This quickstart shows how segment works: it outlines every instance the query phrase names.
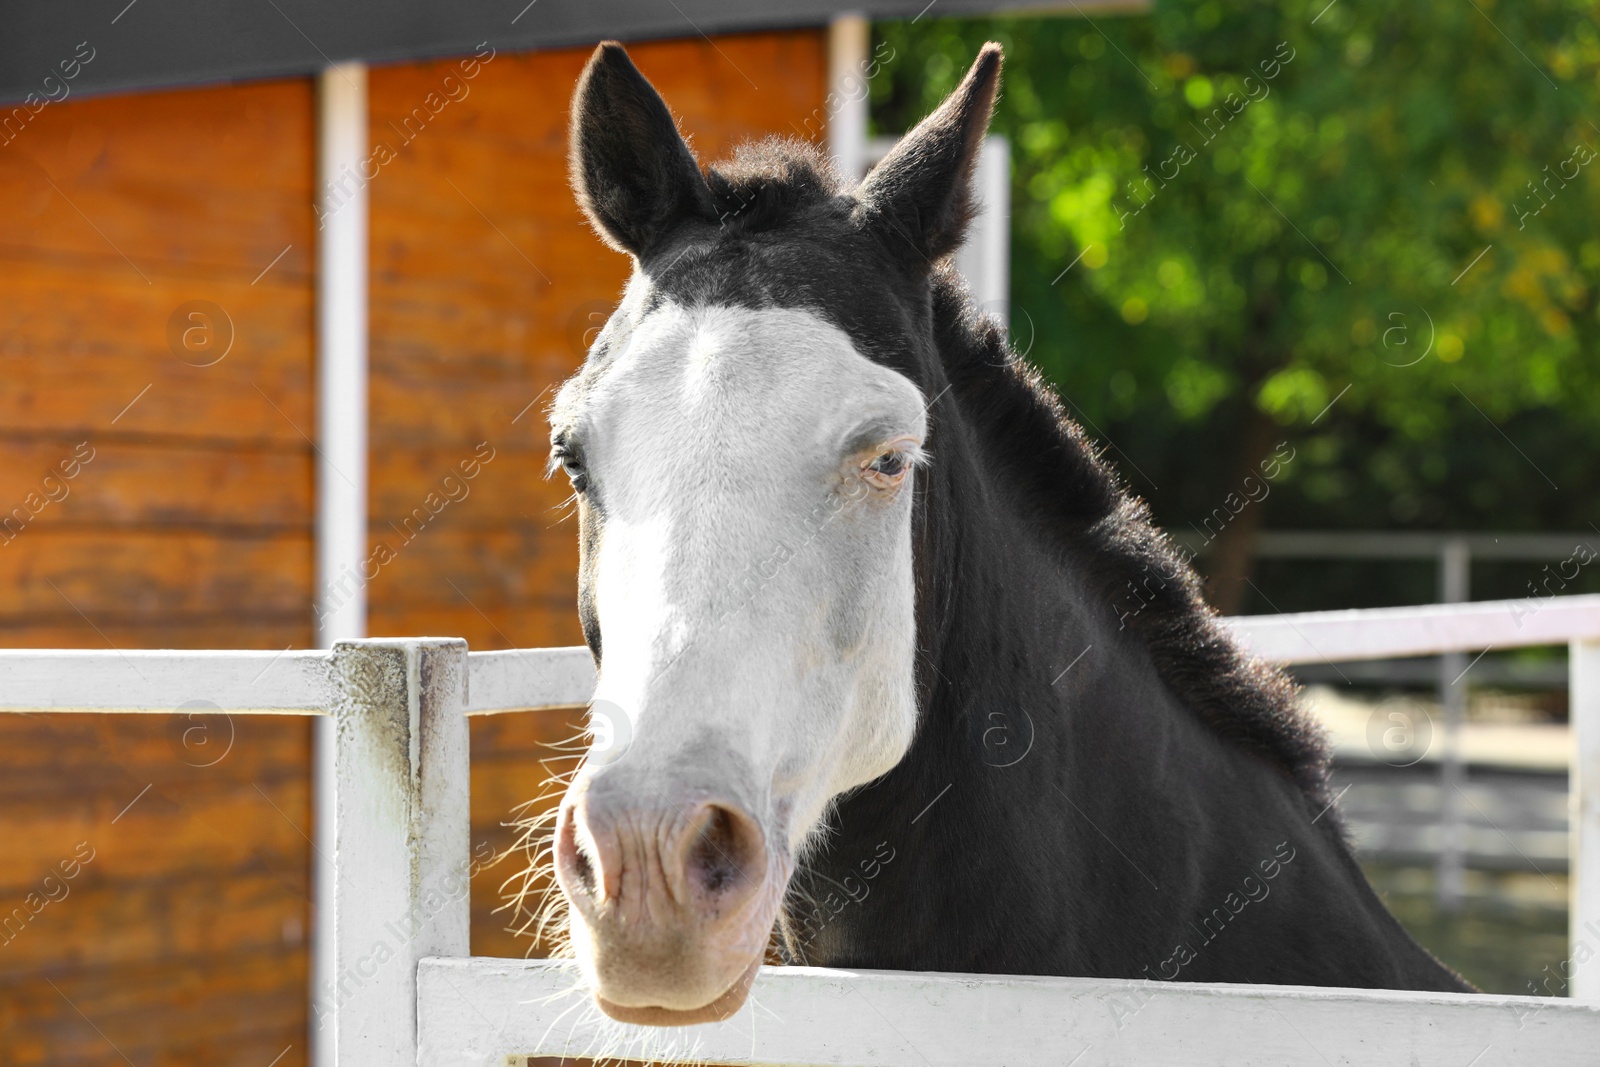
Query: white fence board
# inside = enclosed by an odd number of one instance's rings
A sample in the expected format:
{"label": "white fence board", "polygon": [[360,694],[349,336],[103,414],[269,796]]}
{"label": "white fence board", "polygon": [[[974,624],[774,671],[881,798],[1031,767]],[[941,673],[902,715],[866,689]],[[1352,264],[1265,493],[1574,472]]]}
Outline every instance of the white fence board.
{"label": "white fence board", "polygon": [[326,714],[330,698],[329,654],[324,651],[0,650],[0,712],[169,713],[185,705],[234,714]]}
{"label": "white fence board", "polygon": [[480,652],[469,653],[469,687],[467,713],[471,715],[575,706],[588,703],[595,687],[596,675],[592,657],[585,646]]}
{"label": "white fence board", "polygon": [[1234,617],[1225,620],[1246,646],[1262,659],[1287,663],[1316,663],[1542,645],[1563,645],[1574,639],[1600,639],[1600,594],[1347,611]]}
{"label": "white fence board", "polygon": [[481,959],[424,959],[419,972],[419,1067],[522,1067],[527,1056],[679,1058],[698,1063],[817,1067],[1092,1067],[1096,1065],[1282,1067],[1287,1064],[1372,1065],[1421,1064],[1466,1067],[1592,1065],[1600,1045],[1600,1007],[1551,998],[1330,989],[764,967],[744,1008],[724,1023],[668,1030],[629,1026],[604,1019],[578,988],[577,968],[570,962]]}

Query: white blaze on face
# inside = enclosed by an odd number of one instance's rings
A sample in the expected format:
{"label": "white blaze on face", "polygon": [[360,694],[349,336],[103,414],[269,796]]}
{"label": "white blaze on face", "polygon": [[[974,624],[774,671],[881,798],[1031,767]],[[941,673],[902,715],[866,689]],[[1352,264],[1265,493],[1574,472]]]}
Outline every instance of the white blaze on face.
{"label": "white blaze on face", "polygon": [[911,478],[891,459],[874,472],[868,465],[884,454],[915,455],[927,432],[923,397],[909,379],[860,355],[845,333],[813,313],[795,309],[689,308],[668,304],[646,315],[620,352],[564,390],[553,419],[582,449],[590,520],[599,530],[587,568],[603,646],[597,696],[630,717],[630,749],[602,771],[650,805],[695,788],[738,802],[762,823],[768,843],[793,855],[818,823],[830,798],[890,770],[905,754],[915,728]]}

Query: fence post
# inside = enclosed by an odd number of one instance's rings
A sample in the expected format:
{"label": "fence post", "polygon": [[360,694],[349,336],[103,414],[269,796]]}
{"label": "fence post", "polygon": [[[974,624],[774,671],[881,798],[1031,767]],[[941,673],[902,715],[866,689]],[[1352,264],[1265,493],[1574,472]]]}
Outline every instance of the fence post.
{"label": "fence post", "polygon": [[[1462,801],[1466,778],[1462,754],[1462,734],[1467,708],[1467,694],[1464,676],[1469,661],[1463,651],[1443,653],[1439,659],[1438,689],[1444,721],[1439,769],[1441,805],[1440,815],[1441,845],[1436,867],[1436,899],[1441,912],[1458,912],[1465,894],[1465,815]],[[1453,538],[1441,543],[1439,563],[1439,599],[1441,603],[1460,603],[1469,600],[1470,555],[1468,542],[1463,538]]]}
{"label": "fence post", "polygon": [[1600,640],[1573,640],[1569,646],[1569,720],[1575,737],[1570,786],[1570,837],[1569,914],[1570,948],[1568,970],[1574,972],[1571,995],[1577,999],[1600,1003]]}
{"label": "fence post", "polygon": [[333,959],[313,997],[313,1026],[335,1051],[339,1067],[389,1067],[416,1062],[416,963],[425,956],[466,956],[469,951],[470,877],[466,643],[460,639],[425,639],[340,641],[333,648],[335,754],[334,854],[318,856],[318,863],[332,866],[334,882]]}

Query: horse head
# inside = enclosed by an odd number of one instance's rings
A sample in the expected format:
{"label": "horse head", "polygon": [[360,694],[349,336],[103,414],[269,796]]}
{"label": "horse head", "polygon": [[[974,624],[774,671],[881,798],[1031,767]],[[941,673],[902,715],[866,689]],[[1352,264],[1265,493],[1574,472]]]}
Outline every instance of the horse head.
{"label": "horse head", "polygon": [[913,517],[920,469],[935,449],[930,406],[941,388],[929,307],[929,277],[959,243],[972,210],[971,177],[999,85],[1000,48],[987,45],[958,89],[859,184],[841,182],[808,146],[767,142],[703,171],[659,95],[616,43],[596,50],[577,87],[571,118],[571,175],[581,206],[604,241],[634,260],[621,303],[552,407],[552,464],[572,480],[580,526],[579,618],[599,671],[592,713],[607,734],[572,779],[560,807],[554,844],[557,880],[572,914],[573,944],[600,1006],[617,1020],[672,1025],[725,1017],[739,1007],[764,956],[797,859],[822,836],[832,800],[885,774],[905,757],[918,727]]}

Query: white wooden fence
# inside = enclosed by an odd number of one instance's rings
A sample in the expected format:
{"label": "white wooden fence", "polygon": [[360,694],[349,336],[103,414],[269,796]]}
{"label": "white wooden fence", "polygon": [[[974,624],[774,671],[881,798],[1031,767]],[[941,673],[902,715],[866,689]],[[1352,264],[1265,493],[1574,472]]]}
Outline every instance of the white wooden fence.
{"label": "white wooden fence", "polygon": [[1549,972],[1571,982],[1571,999],[1026,977],[764,968],[745,1007],[727,1022],[674,1030],[632,1027],[606,1020],[590,1005],[570,962],[469,958],[468,716],[585,704],[595,679],[585,649],[472,652],[458,639],[367,640],[337,644],[331,652],[0,651],[0,712],[166,712],[203,700],[225,713],[331,715],[337,735],[332,807],[334,853],[317,859],[334,870],[334,915],[319,925],[313,945],[325,983],[312,994],[320,1067],[523,1066],[552,1056],[679,1057],[710,1064],[918,1067],[1089,1067],[1094,1064],[1434,1064],[1468,1067],[1594,1063],[1600,1058],[1600,960],[1578,966],[1600,952],[1600,596],[1231,619],[1243,640],[1265,659],[1301,663],[1569,643],[1575,749],[1572,768],[1572,953]]}

